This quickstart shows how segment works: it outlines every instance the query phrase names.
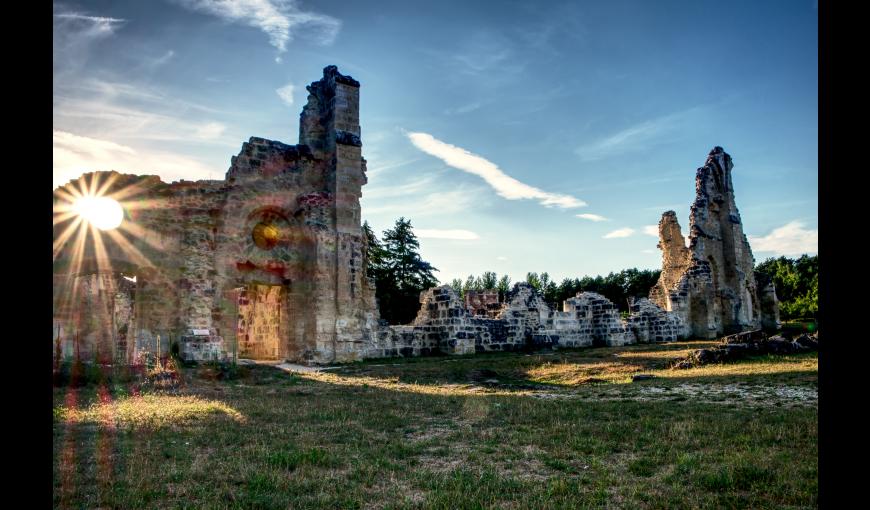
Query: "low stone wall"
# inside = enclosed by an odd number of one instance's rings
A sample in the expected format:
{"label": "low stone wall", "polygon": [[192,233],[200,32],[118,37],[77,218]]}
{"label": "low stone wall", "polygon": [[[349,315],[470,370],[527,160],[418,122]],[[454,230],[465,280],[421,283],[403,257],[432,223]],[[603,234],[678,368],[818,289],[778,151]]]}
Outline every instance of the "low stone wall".
{"label": "low stone wall", "polygon": [[646,298],[641,298],[633,301],[630,306],[630,314],[627,321],[629,328],[635,336],[636,342],[641,343],[670,342],[682,338],[688,337],[690,333],[688,326],[677,314],[666,312]]}
{"label": "low stone wall", "polygon": [[508,294],[494,318],[473,315],[450,286],[435,287],[420,294],[421,307],[415,320],[409,325],[392,326],[382,323],[376,335],[376,340],[364,357],[377,357],[443,355],[514,351],[532,348],[557,347],[618,346],[636,343],[675,341],[688,335],[685,323],[675,314],[667,312],[645,298],[639,299],[632,304],[631,313],[627,319],[621,318],[617,307],[602,295],[589,292],[580,293],[564,302],[564,311],[553,311],[531,285],[519,282]]}

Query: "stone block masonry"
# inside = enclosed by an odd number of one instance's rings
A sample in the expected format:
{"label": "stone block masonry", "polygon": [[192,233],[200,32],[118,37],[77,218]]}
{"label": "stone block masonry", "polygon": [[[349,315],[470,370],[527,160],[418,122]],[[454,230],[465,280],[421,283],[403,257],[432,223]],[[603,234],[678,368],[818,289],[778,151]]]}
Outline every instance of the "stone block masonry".
{"label": "stone block masonry", "polygon": [[580,293],[564,302],[562,311],[553,311],[534,288],[526,283],[517,283],[495,313],[495,318],[472,314],[450,286],[435,287],[420,294],[421,309],[411,325],[399,326],[382,325],[375,342],[365,357],[416,356],[436,354],[467,354],[485,352],[500,352],[544,348],[603,346],[618,346],[637,343],[674,341],[683,337],[684,329],[678,317],[663,310],[645,298],[634,302],[629,318],[621,318],[616,306],[602,295],[589,292]]}
{"label": "stone block masonry", "polygon": [[83,243],[62,235],[73,218],[55,223],[54,298],[54,339],[65,357],[132,363],[142,353],[168,353],[174,343],[185,360],[202,361],[247,357],[315,364],[394,356],[456,355],[547,347],[617,346],[641,342],[667,342],[688,336],[715,337],[718,333],[777,322],[775,292],[770,282],[755,283],[752,257],[734,201],[730,157],[717,146],[696,176],[697,196],[693,207],[687,248],[674,212],[666,212],[660,223],[663,272],[649,299],[634,300],[626,319],[606,297],[582,292],[564,302],[561,310],[552,310],[530,284],[516,284],[500,303],[497,291],[469,292],[464,301],[447,285],[422,292],[419,313],[411,325],[391,326],[380,320],[373,281],[365,276],[366,242],[360,226],[360,195],[367,181],[359,116],[359,82],[328,65],[320,79],[307,87],[309,94],[299,119],[299,142],[296,146],[252,136],[232,159],[224,180],[164,183],[158,177],[95,171],[54,191],[55,204],[68,200],[70,189],[103,189],[108,196],[118,196],[126,215],[120,229]]}
{"label": "stone block masonry", "polygon": [[713,147],[705,163],[696,173],[696,198],[691,207],[688,248],[686,244],[674,211],[665,211],[659,223],[659,247],[662,251],[662,272],[659,280],[649,294],[650,301],[677,316],[686,334],[702,338],[711,338],[764,326],[774,328],[779,325],[778,307],[772,281],[759,286],[754,273],[754,259],[747,239],[743,232],[741,219],[736,206],[731,174],[733,166],[731,157],[720,147]]}
{"label": "stone block masonry", "polygon": [[[156,340],[159,336],[163,353],[169,352],[169,341],[178,342],[181,355],[188,360],[218,360],[241,356],[312,363],[346,361],[363,358],[380,331],[373,284],[364,274],[365,243],[360,226],[359,197],[366,180],[359,121],[359,82],[328,65],[319,80],[306,87],[310,95],[301,115],[298,146],[252,136],[232,158],[225,180],[165,183],[156,177],[103,172],[87,174],[63,187],[76,189],[97,179],[109,196],[122,191],[127,218],[119,231],[130,243],[125,248],[104,235],[104,253],[88,243],[80,254],[72,237],[60,246],[55,259],[55,328],[65,355],[104,353],[131,363],[139,351],[157,351]],[[65,189],[55,190],[55,204],[66,199]],[[123,276],[136,277],[136,283],[122,289]],[[55,239],[59,238],[67,223],[55,225]]]}

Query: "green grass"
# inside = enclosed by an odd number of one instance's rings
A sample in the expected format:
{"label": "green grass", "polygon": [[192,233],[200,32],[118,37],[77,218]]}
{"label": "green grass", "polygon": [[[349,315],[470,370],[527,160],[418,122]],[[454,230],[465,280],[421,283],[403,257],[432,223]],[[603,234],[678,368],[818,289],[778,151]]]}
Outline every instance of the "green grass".
{"label": "green grass", "polygon": [[[813,354],[762,357],[734,363],[679,371],[666,368],[671,361],[708,342],[686,342],[669,345],[582,349],[533,354],[498,354],[453,358],[366,361],[315,374],[293,375],[265,366],[249,367],[230,380],[217,380],[207,367],[184,369],[182,387],[171,392],[137,391],[122,384],[55,389],[54,419],[54,499],[58,508],[599,508],[813,508],[817,506],[817,357]],[[632,384],[632,374],[654,374],[657,378]]]}

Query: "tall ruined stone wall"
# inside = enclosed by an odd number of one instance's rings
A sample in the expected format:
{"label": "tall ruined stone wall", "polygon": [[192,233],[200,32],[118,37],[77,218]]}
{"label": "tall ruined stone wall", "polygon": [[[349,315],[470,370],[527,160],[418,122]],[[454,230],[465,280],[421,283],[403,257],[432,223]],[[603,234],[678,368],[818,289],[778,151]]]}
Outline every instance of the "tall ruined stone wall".
{"label": "tall ruined stone wall", "polygon": [[[180,341],[182,355],[189,360],[224,359],[240,351],[303,362],[327,362],[360,359],[375,340],[378,318],[372,282],[364,275],[365,242],[360,227],[359,196],[366,181],[359,126],[359,83],[330,66],[324,69],[323,79],[310,84],[308,102],[300,118],[299,146],[252,137],[232,159],[225,180],[165,183],[155,176],[137,176],[106,172],[88,174],[64,188],[78,188],[96,178],[107,185],[104,194],[118,198],[127,213],[121,228],[102,234],[103,251],[94,246],[93,235],[80,247],[74,235],[64,239],[62,233],[68,222],[55,225],[55,324],[69,337],[84,309],[72,297],[81,296],[76,281],[92,273],[137,276],[131,299],[137,344],[147,350],[159,335],[167,350],[169,338]],[[70,200],[69,193],[62,188],[55,191],[55,204]],[[251,344],[251,327],[258,332]]]}
{"label": "tall ruined stone wall", "polygon": [[[670,211],[665,212],[659,224],[660,239],[659,246],[662,250],[663,264],[661,277],[650,293],[650,300],[666,310],[676,313],[684,323],[691,335],[703,338],[714,338],[720,335],[760,327],[762,323],[771,324],[779,320],[769,318],[775,306],[768,303],[763,308],[754,272],[754,259],[736,206],[731,173],[733,166],[731,158],[721,147],[715,147],[709,154],[704,166],[698,169],[696,175],[696,198],[691,207],[689,245],[685,247],[675,213]],[[769,292],[765,299],[770,300]]]}

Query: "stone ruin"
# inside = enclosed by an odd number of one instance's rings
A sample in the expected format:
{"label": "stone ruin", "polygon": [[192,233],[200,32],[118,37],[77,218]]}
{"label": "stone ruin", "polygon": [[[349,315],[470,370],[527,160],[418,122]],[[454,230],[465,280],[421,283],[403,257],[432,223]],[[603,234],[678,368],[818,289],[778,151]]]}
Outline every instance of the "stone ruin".
{"label": "stone ruin", "polygon": [[130,362],[140,352],[168,352],[173,342],[187,360],[222,360],[233,356],[320,363],[358,359],[375,337],[379,322],[373,283],[365,277],[365,239],[360,228],[360,189],[366,182],[366,162],[361,153],[358,82],[329,65],[320,80],[308,86],[308,100],[301,113],[298,145],[252,137],[232,159],[224,180],[164,183],[157,177],[102,172],[87,174],[54,192],[55,205],[69,200],[70,189],[105,186],[107,195],[117,195],[127,214],[121,227],[97,243],[91,238],[80,247],[74,237],[62,238],[67,221],[55,224],[54,299],[54,337],[65,357],[78,352],[86,361],[96,358]]}
{"label": "stone ruin", "polygon": [[691,207],[689,230],[689,242],[687,247],[674,211],[665,211],[659,223],[659,247],[662,251],[662,273],[657,283],[650,291],[649,300],[662,308],[677,315],[687,327],[686,335],[708,339],[759,327],[774,329],[779,326],[779,311],[772,281],[757,282],[754,269],[755,263],[735,202],[731,173],[733,166],[731,157],[720,147],[715,147],[709,154],[704,166],[698,169],[696,175],[696,198]]}
{"label": "stone ruin", "polygon": [[641,342],[667,342],[693,335],[707,338],[728,329],[754,327],[776,319],[772,285],[757,291],[751,252],[742,231],[731,191],[730,158],[717,147],[697,176],[698,196],[692,210],[690,246],[686,248],[673,212],[666,213],[660,224],[664,266],[661,278],[648,299],[633,300],[628,318],[622,318],[616,306],[601,295],[584,291],[563,302],[563,311],[552,310],[530,284],[516,284],[500,303],[497,291],[469,292],[464,301],[447,285],[422,292],[420,312],[411,324],[392,326],[380,319],[372,280],[366,277],[366,245],[360,222],[360,189],[367,182],[359,122],[359,82],[328,65],[321,79],[308,86],[309,98],[300,116],[299,145],[251,137],[232,160],[224,180],[163,182],[157,177],[94,171],[54,191],[55,205],[69,202],[75,190],[99,189],[121,201],[126,215],[120,228],[102,235],[69,235],[70,219],[54,224],[54,340],[62,356],[130,364],[143,354],[165,354],[175,347],[183,359],[197,361],[243,358],[285,360],[303,363],[335,363],[375,357],[457,354],[548,347],[617,346]]}
{"label": "stone ruin", "polygon": [[498,291],[494,289],[480,291],[470,290],[465,293],[464,300],[465,307],[475,315],[483,315],[491,318],[495,318],[501,308],[501,304]]}
{"label": "stone ruin", "polygon": [[476,314],[466,306],[452,287],[446,285],[430,289],[421,294],[421,307],[415,320],[410,325],[394,326],[383,326],[367,357],[416,356],[435,354],[465,354],[545,348],[603,346],[618,346],[637,343],[676,341],[685,329],[677,316],[666,312],[645,298],[632,302],[632,312],[626,320],[622,318],[617,307],[605,297],[591,292],[582,292],[564,301],[562,311],[552,310],[534,288],[526,283],[517,283],[496,310],[482,310]]}

